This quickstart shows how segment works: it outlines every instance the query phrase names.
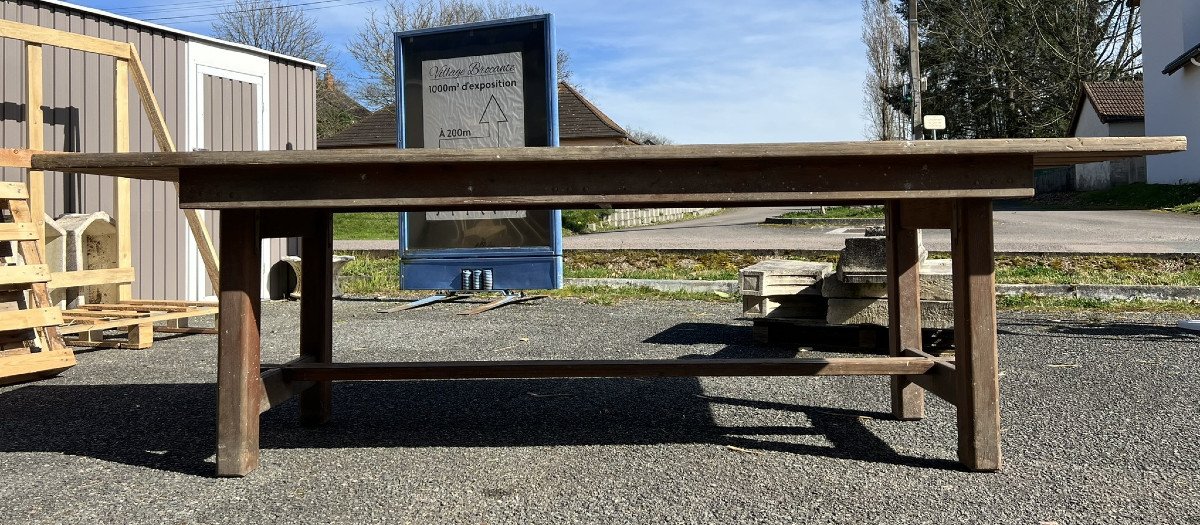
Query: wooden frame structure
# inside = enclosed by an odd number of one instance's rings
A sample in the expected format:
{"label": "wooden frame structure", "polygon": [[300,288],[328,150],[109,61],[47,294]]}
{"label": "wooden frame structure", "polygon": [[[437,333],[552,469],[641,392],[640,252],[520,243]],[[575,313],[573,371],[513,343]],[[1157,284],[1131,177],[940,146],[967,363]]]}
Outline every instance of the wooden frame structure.
{"label": "wooden frame structure", "polygon": [[[51,275],[44,261],[40,240],[42,236],[33,219],[30,207],[28,190],[21,183],[0,183],[0,209],[7,213],[9,222],[0,223],[0,241],[4,246],[0,269],[0,385],[56,375],[60,372],[77,364],[73,352],[67,348],[55,327],[63,322],[60,310],[51,304],[47,284]],[[7,249],[12,242],[18,248],[12,253]]]}
{"label": "wooden frame structure", "polygon": [[[128,152],[130,143],[129,87],[131,79],[161,151],[173,152],[176,148],[135,46],[129,43],[108,40],[4,20],[0,20],[0,37],[26,41],[26,104],[27,150],[0,150],[0,165],[28,169],[27,184],[31,209],[39,232],[44,231],[45,195],[43,171],[30,169],[29,154],[45,150],[42,113],[43,87],[42,46],[47,45],[114,57],[114,148],[116,152]],[[215,330],[179,326],[179,319],[216,313],[212,304],[175,302],[169,305],[132,300],[132,283],[135,278],[132,260],[132,220],[130,179],[121,177],[113,177],[113,215],[117,229],[118,259],[116,268],[55,273],[50,280],[50,288],[61,288],[111,284],[118,284],[118,303],[97,314],[95,305],[66,312],[65,319],[70,325],[61,330],[62,334],[84,334],[65,340],[72,345],[147,348],[151,345],[155,322],[169,321],[172,326],[162,327],[191,332],[211,333]],[[183,211],[214,289],[218,287],[219,273],[218,260],[208,229],[196,210]],[[127,341],[104,341],[100,335],[104,329],[128,329]],[[38,241],[43,254],[46,248],[43,239]],[[188,315],[180,315],[182,307]],[[127,315],[131,310],[138,315]]]}
{"label": "wooden frame structure", "polygon": [[[259,414],[298,394],[302,421],[318,424],[330,418],[332,380],[653,376],[890,375],[893,414],[904,420],[924,417],[924,392],[932,392],[957,406],[959,459],[969,470],[990,471],[1001,467],[992,220],[992,199],[1033,196],[1033,168],[1185,150],[1185,137],[1144,138],[1045,139],[606,148],[538,148],[446,150],[355,150],[33,155],[33,167],[180,182],[180,206],[224,210],[219,246],[222,260],[219,300],[217,474],[242,477],[259,465]],[[891,357],[877,358],[385,363],[334,363],[332,340],[332,211],[337,210],[517,209],[596,206],[631,207],[717,203],[736,206],[883,202],[887,211]],[[302,288],[299,358],[277,366],[260,363],[260,239],[283,236],[302,236]],[[950,228],[953,240],[956,359],[939,359],[922,350],[916,229]]]}

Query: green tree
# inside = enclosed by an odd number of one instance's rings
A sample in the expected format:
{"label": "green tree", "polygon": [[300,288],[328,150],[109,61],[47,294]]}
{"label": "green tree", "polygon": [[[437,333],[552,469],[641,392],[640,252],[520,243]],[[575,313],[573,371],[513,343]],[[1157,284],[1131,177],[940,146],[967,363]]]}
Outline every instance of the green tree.
{"label": "green tree", "polygon": [[[923,95],[924,114],[946,114],[948,122],[947,138],[1053,137],[1066,135],[1080,88],[1083,81],[1130,79],[1141,67],[1138,7],[1129,7],[1124,0],[920,0],[918,20],[920,31],[921,65],[929,86]],[[903,85],[888,88],[888,102],[901,111],[909,111]],[[897,12],[906,19],[907,0],[896,0]],[[907,45],[898,54],[903,70],[907,70]]]}

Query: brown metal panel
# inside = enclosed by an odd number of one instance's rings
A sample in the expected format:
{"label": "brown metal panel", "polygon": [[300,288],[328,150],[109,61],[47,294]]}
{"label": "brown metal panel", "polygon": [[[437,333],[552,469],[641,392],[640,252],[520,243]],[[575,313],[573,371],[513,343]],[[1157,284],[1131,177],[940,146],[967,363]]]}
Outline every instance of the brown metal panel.
{"label": "brown metal panel", "polygon": [[[0,70],[5,72],[0,81],[0,103],[0,147],[20,147],[24,145],[24,141],[22,129],[24,120],[23,114],[24,94],[21,88],[24,84],[23,43],[10,39],[0,39]],[[21,20],[20,6],[16,3],[4,1],[0,6],[0,16],[6,20]],[[7,182],[21,181],[22,170],[14,168],[0,168],[0,180]]]}
{"label": "brown metal panel", "polygon": [[281,63],[272,60],[270,63],[270,76],[269,80],[271,88],[271,92],[269,97],[270,105],[268,109],[268,121],[270,125],[269,149],[285,149],[285,143],[281,138],[282,134],[279,132],[281,123],[281,118],[284,112],[282,109],[282,95],[284,88],[281,73],[284,67]]}

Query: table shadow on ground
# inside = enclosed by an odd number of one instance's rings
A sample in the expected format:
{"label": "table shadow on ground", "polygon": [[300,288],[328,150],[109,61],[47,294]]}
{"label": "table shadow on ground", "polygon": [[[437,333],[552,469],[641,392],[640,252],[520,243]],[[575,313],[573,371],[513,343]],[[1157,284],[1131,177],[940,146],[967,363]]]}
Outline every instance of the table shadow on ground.
{"label": "table shadow on ground", "polygon": [[[594,379],[480,380],[337,383],[334,388],[334,418],[323,427],[301,427],[294,400],[262,415],[261,440],[262,449],[380,447],[384,448],[698,444],[943,469],[959,469],[953,461],[901,455],[870,431],[861,420],[889,418],[887,414],[776,402],[706,396],[697,378],[649,379]],[[81,456],[151,469],[206,476],[214,474],[216,388],[208,384],[49,385],[32,384],[0,394],[0,407],[7,423],[0,427],[0,452],[45,452]],[[782,425],[725,426],[714,420],[713,407],[719,404],[791,413],[795,422]],[[797,441],[823,442],[815,446]]]}

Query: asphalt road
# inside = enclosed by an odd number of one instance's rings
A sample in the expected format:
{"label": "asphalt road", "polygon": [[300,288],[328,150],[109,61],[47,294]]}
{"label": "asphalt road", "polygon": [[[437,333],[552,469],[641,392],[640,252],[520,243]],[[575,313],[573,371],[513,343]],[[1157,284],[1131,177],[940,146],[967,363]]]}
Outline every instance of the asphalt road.
{"label": "asphalt road", "polygon": [[[0,523],[329,523],[333,524],[404,523],[933,523],[1072,524],[1195,523],[1200,521],[1200,435],[1195,393],[1200,390],[1200,334],[1178,330],[1171,315],[1090,315],[1085,318],[1005,313],[1000,320],[1005,469],[995,475],[962,472],[955,463],[953,407],[931,398],[926,421],[900,422],[889,419],[884,378],[714,378],[443,381],[338,384],[334,391],[334,420],[317,430],[298,426],[294,403],[265,413],[262,420],[262,468],[245,479],[213,479],[215,336],[191,336],[161,341],[150,351],[105,350],[79,354],[80,365],[52,380],[0,389]],[[613,307],[562,299],[516,305],[469,319],[454,314],[465,306],[452,304],[392,315],[375,314],[378,303],[337,301],[335,341],[339,360],[388,360],[792,356],[795,349],[756,347],[735,303],[629,301]],[[265,360],[284,360],[294,353],[298,310],[295,303],[264,304]]]}
{"label": "asphalt road", "polygon": [[[1200,253],[1200,217],[1151,211],[1018,211],[1001,209],[995,212],[995,249],[1001,252],[1157,253]],[[739,208],[718,215],[694,220],[600,233],[567,237],[563,240],[565,249],[690,249],[699,248],[733,250],[755,249],[778,250],[841,250],[847,236],[862,236],[862,230],[763,225],[763,219],[795,208]],[[927,249],[942,251],[950,250],[949,230],[925,230],[924,238]]]}

